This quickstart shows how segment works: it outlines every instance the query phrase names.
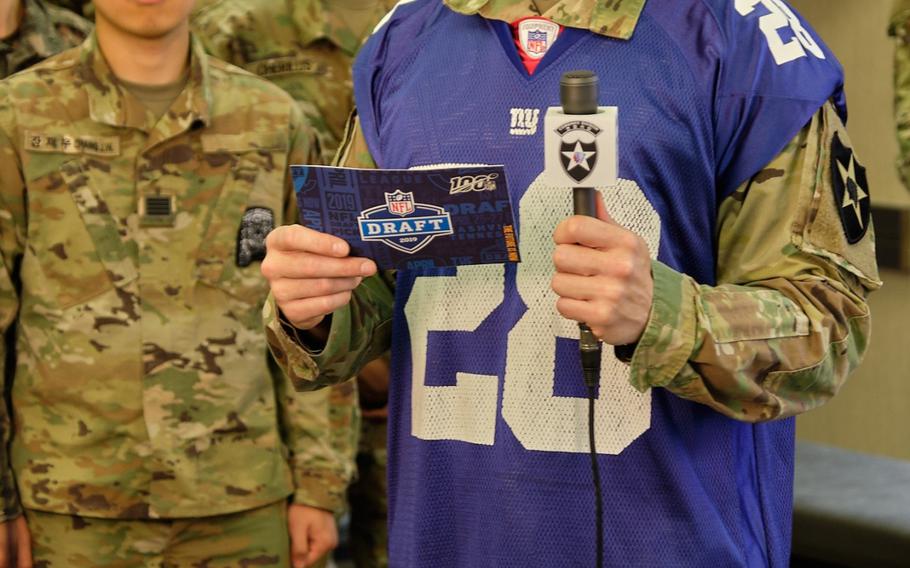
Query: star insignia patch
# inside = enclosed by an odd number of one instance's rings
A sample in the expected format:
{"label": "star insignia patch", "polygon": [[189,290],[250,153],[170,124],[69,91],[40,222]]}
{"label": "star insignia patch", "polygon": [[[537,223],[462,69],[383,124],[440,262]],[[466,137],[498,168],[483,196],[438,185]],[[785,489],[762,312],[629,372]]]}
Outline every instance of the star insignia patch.
{"label": "star insignia patch", "polygon": [[838,134],[835,134],[832,144],[832,182],[835,205],[839,213],[847,241],[851,244],[855,244],[862,240],[866,233],[871,221],[870,193],[865,169],[857,160],[853,149],[843,144]]}
{"label": "star insignia patch", "polygon": [[583,121],[574,121],[560,127],[556,130],[562,139],[560,147],[560,161],[565,172],[578,183],[589,177],[596,165],[598,157],[598,151],[596,138],[602,130],[594,124]]}

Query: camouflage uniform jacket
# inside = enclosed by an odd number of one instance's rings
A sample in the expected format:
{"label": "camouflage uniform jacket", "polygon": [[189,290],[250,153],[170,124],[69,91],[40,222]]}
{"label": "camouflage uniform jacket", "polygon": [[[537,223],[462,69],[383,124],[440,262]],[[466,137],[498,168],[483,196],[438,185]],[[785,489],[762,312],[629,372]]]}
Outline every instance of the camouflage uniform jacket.
{"label": "camouflage uniform jacket", "polygon": [[92,25],[82,18],[68,11],[46,3],[42,0],[25,0],[22,23],[18,32],[11,37],[0,40],[0,78],[4,78],[28,67],[66,49],[79,45],[90,32]]}
{"label": "camouflage uniform jacket", "polygon": [[[755,422],[790,416],[819,405],[832,396],[862,358],[870,335],[870,315],[865,299],[868,292],[880,286],[874,254],[874,235],[872,229],[856,244],[847,243],[833,195],[831,148],[835,133],[849,146],[849,135],[829,102],[766,168],[744,184],[720,205],[716,230],[718,242],[717,286],[705,286],[659,262],[653,261],[654,295],[650,319],[631,360],[630,382],[640,390],[661,386],[684,398],[702,403],[734,419]],[[282,321],[272,300],[265,311],[271,351],[300,388],[309,389],[347,378],[351,368],[365,364],[389,344],[394,290],[387,274],[365,280],[356,291],[351,305],[333,313],[328,341],[320,351],[306,349],[307,338]],[[644,1],[603,2],[564,0],[545,14],[559,23],[623,39],[631,37]],[[511,21],[534,13],[521,0],[446,0],[455,11]],[[349,144],[338,153],[343,165],[374,167],[362,133],[356,125]]]}
{"label": "camouflage uniform jacket", "polygon": [[897,166],[898,172],[906,187],[910,190],[910,0],[899,0],[895,5],[889,27],[889,34],[896,38],[894,65],[894,78],[896,131],[899,147],[899,154]]}
{"label": "camouflage uniform jacket", "polygon": [[[353,89],[351,65],[363,39],[347,25],[338,11],[327,6],[325,0],[222,0],[198,12],[193,21],[194,27],[210,53],[271,81],[284,89],[299,103],[306,117],[317,131],[323,163],[329,163],[340,143],[346,121],[353,106]],[[395,3],[390,0],[376,0],[371,20],[376,23]]]}
{"label": "camouflage uniform jacket", "polygon": [[268,290],[257,262],[244,262],[238,243],[242,217],[252,207],[270,209],[280,224],[295,210],[286,164],[311,159],[312,137],[292,99],[270,83],[208,56],[194,39],[187,86],[160,121],[119,85],[91,36],[80,48],[67,51],[0,84],[0,321],[5,334],[15,321],[17,360],[11,392],[15,431],[10,445],[10,417],[1,413],[5,450],[0,452],[4,520],[18,513],[13,471],[22,503],[27,508],[85,516],[128,518],[171,518],[209,516],[245,510],[280,500],[295,492],[295,501],[328,509],[339,508],[345,484],[337,457],[325,443],[326,419],[299,413],[291,384],[270,364],[261,326],[261,309]]}

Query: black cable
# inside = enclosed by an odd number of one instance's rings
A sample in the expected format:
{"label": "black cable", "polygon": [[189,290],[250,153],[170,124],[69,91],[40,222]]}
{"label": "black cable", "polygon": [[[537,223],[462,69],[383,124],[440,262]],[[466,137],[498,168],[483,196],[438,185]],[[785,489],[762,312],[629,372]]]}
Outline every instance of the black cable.
{"label": "black cable", "polygon": [[588,426],[589,434],[589,443],[595,499],[596,557],[596,568],[602,568],[604,552],[603,531],[603,502],[600,479],[599,463],[596,449],[595,412],[596,390],[599,384],[602,349],[602,343],[597,338],[587,324],[579,323],[580,335],[579,346],[584,379],[588,391],[589,409]]}
{"label": "black cable", "polygon": [[603,524],[603,499],[601,490],[599,464],[597,456],[595,437],[595,388],[588,386],[589,410],[589,437],[590,451],[595,498],[596,532],[596,568],[602,568],[604,559]]}

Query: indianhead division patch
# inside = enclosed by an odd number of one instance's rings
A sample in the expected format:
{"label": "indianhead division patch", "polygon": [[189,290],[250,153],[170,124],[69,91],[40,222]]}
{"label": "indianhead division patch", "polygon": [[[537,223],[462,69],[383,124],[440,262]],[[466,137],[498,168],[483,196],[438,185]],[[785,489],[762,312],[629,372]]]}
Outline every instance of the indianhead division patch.
{"label": "indianhead division patch", "polygon": [[571,178],[580,183],[590,176],[596,165],[598,158],[597,137],[602,130],[592,123],[584,121],[573,121],[558,128],[557,132],[562,139],[560,149],[561,162],[565,171]]}
{"label": "indianhead division patch", "polygon": [[851,245],[860,242],[866,234],[871,220],[871,208],[869,187],[865,169],[858,161],[852,148],[843,144],[836,132],[832,142],[832,183],[835,206],[839,213],[847,241]]}

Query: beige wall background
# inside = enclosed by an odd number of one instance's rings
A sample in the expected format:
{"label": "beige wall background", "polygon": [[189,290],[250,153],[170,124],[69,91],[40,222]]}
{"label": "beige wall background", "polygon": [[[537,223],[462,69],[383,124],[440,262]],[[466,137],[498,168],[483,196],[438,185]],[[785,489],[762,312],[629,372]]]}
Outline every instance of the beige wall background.
{"label": "beige wall background", "polygon": [[[837,397],[826,406],[797,419],[797,434],[800,439],[830,444],[858,451],[910,460],[910,275],[884,271],[885,287],[870,297],[873,320],[873,338],[866,360]],[[866,167],[874,201],[878,205],[910,209],[910,192],[901,185],[894,167],[897,151],[894,133],[892,72],[893,68],[893,42],[887,35],[887,28],[893,4],[892,0],[790,0],[791,4],[807,19],[840,60],[845,69],[849,114],[849,130],[858,154]]]}

